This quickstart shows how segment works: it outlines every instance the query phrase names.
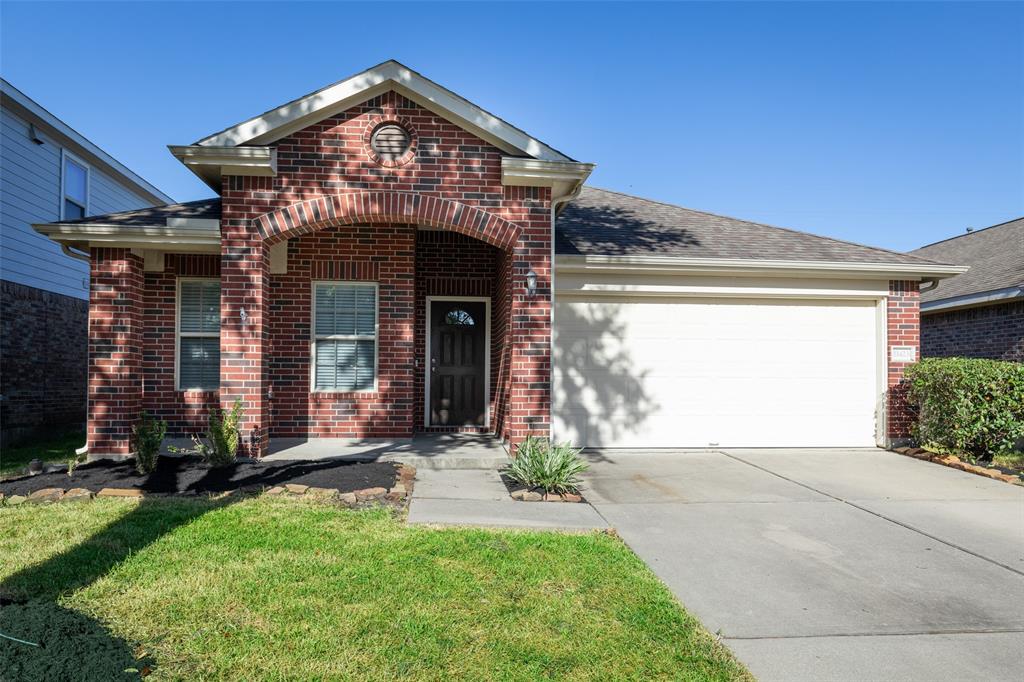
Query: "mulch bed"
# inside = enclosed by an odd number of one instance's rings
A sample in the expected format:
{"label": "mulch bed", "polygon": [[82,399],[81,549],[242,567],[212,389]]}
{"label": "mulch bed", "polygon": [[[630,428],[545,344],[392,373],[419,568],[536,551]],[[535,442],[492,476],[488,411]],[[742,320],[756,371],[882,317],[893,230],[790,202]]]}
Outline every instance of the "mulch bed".
{"label": "mulch bed", "polygon": [[133,489],[152,494],[205,494],[297,484],[317,488],[335,489],[342,493],[374,488],[392,489],[399,477],[398,465],[386,462],[361,463],[332,460],[311,461],[297,460],[260,461],[241,459],[226,467],[212,468],[196,457],[160,457],[156,469],[148,476],[138,475],[133,461],[101,460],[79,465],[69,478],[65,470],[0,481],[0,496],[24,495],[46,488],[84,488],[94,492],[107,488]]}

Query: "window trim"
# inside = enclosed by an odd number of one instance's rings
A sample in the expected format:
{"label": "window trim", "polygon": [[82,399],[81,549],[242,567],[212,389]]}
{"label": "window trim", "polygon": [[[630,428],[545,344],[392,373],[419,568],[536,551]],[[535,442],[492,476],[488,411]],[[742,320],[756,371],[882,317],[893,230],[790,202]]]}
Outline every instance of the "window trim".
{"label": "window trim", "polygon": [[[380,289],[379,282],[373,281],[345,280],[312,280],[311,284],[310,313],[310,354],[309,393],[320,395],[356,395],[376,393],[379,391],[380,322]],[[327,335],[317,336],[316,331],[316,290],[318,286],[344,286],[344,285],[372,287],[374,291],[375,303],[375,323],[373,336],[364,335]],[[316,388],[316,344],[318,340],[370,340],[374,341],[373,385],[369,388],[352,390],[345,390],[334,388]]]}
{"label": "window trim", "polygon": [[[181,309],[181,287],[184,282],[220,282],[220,278],[200,277],[176,277],[174,308],[175,312],[174,355],[174,384],[176,392],[194,392],[209,393],[218,392],[220,388],[220,375],[218,371],[218,388],[191,387],[182,387],[180,380],[180,347],[183,334],[180,327]],[[219,323],[217,333],[207,332],[189,332],[183,333],[189,338],[220,338]]]}
{"label": "window trim", "polygon": [[[91,185],[92,167],[80,158],[66,149],[61,148],[60,169],[60,194],[59,213],[61,221],[67,219],[65,210],[66,208],[66,201],[70,201],[75,204],[83,208],[83,217],[89,216],[89,207],[91,191]],[[76,199],[68,197],[66,191],[66,167],[69,160],[85,169],[86,175],[85,200],[85,205],[83,206]]]}

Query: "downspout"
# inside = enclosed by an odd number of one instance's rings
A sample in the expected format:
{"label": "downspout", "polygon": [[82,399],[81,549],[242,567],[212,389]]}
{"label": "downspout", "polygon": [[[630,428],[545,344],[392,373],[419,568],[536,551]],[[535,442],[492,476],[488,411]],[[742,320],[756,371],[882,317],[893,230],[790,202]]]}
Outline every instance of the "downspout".
{"label": "downspout", "polygon": [[[938,287],[939,281],[937,278],[924,278],[919,286],[919,293],[923,293],[927,291],[931,291]],[[924,285],[929,285],[927,287]]]}
{"label": "downspout", "polygon": [[78,251],[72,250],[72,248],[66,244],[61,243],[60,246],[63,253],[68,256],[88,263],[90,262],[90,255]]}
{"label": "downspout", "polygon": [[[63,253],[68,256],[87,263],[91,263],[91,259],[90,255],[72,249],[68,244],[61,243],[60,246]],[[85,444],[79,448],[75,449],[76,458],[88,454],[88,438]]]}
{"label": "downspout", "polygon": [[551,438],[554,424],[554,374],[555,370],[554,353],[554,325],[555,303],[555,274],[556,228],[557,212],[559,207],[577,198],[581,192],[584,181],[580,181],[571,192],[551,199],[551,231],[549,287],[550,291],[549,322],[549,439]]}

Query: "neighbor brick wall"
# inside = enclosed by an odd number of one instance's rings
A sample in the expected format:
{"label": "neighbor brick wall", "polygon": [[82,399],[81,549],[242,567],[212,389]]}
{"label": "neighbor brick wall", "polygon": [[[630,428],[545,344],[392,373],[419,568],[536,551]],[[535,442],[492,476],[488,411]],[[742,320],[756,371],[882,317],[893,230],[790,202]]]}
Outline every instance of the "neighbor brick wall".
{"label": "neighbor brick wall", "polygon": [[144,319],[142,355],[143,393],[143,408],[147,413],[167,422],[168,437],[184,437],[204,432],[207,426],[210,408],[219,406],[219,391],[178,390],[175,383],[177,281],[181,277],[220,278],[220,258],[214,255],[186,255],[166,254],[163,273],[144,273]]}
{"label": "neighbor brick wall", "polygon": [[0,447],[14,446],[43,434],[82,429],[86,415],[88,301],[8,281],[0,281],[0,423]]}
{"label": "neighbor brick wall", "polygon": [[923,314],[921,319],[922,355],[926,357],[969,357],[1024,362],[1024,301],[1017,300],[1005,303],[943,312]]}
{"label": "neighbor brick wall", "polygon": [[[266,376],[271,362],[276,377],[283,368],[261,330],[268,309],[266,263],[266,245],[339,225],[374,224],[429,225],[439,229],[461,232],[513,251],[505,264],[509,275],[502,280],[508,285],[506,317],[510,342],[504,392],[511,405],[500,407],[502,434],[517,440],[530,431],[547,433],[550,398],[550,189],[501,186],[501,151],[392,91],[275,142],[278,153],[278,171],[275,177],[224,177],[222,194],[222,375],[221,400],[226,406],[239,394],[247,404],[246,428],[262,433],[339,433],[337,426],[325,432],[326,420],[346,419],[372,406],[355,402],[329,405],[304,427],[294,394],[283,400],[274,389],[273,420],[281,419],[281,428],[269,424],[271,385]],[[381,120],[399,120],[413,129],[417,152],[408,164],[387,168],[374,161],[366,146],[373,126]],[[243,345],[237,323],[238,309],[244,302],[252,328]],[[538,274],[539,290],[535,297],[526,297],[525,276],[531,268]],[[370,412],[349,421],[344,430],[365,427]],[[407,414],[412,429],[412,406],[401,402],[391,414]],[[405,276],[412,287],[413,273],[411,259]],[[409,332],[415,319],[409,315]]]}
{"label": "neighbor brick wall", "polygon": [[919,311],[920,297],[917,281],[890,281],[887,302],[887,358],[888,364],[887,435],[889,439],[904,439],[910,436],[910,431],[915,417],[906,400],[906,386],[903,380],[905,368],[914,363],[892,362],[892,347],[897,346],[911,346],[917,349],[914,356],[919,356],[920,342],[920,318]]}
{"label": "neighbor brick wall", "polygon": [[142,407],[143,273],[143,260],[126,248],[92,248],[91,253],[90,284],[88,409],[87,439],[90,456],[125,455],[131,452],[130,435]]}

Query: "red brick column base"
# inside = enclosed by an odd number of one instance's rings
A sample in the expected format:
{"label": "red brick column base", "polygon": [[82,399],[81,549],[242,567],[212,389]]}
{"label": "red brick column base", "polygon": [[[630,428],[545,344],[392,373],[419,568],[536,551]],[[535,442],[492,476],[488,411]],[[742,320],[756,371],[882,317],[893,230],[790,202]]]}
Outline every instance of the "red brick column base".
{"label": "red brick column base", "polygon": [[91,253],[91,275],[89,325],[88,412],[87,443],[90,456],[127,455],[132,454],[131,433],[141,411],[142,393],[143,260],[128,249],[118,248],[94,248]]}
{"label": "red brick column base", "polygon": [[894,347],[912,348],[915,361],[920,356],[920,298],[918,281],[890,281],[887,302],[887,414],[887,442],[899,444],[909,439],[916,416],[906,399],[907,387],[904,381],[904,370],[914,362],[894,360]]}

